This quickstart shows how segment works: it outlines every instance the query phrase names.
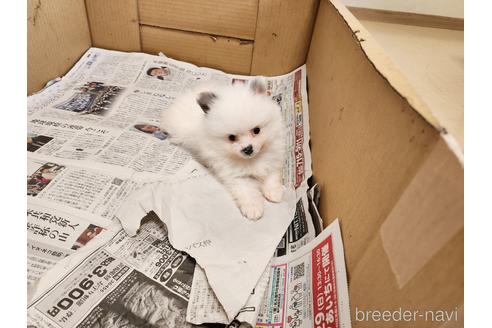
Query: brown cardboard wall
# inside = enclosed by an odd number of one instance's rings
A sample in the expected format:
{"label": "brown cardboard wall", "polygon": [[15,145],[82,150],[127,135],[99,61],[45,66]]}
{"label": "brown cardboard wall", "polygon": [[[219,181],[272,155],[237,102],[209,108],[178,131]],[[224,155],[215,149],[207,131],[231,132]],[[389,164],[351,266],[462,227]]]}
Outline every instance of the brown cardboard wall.
{"label": "brown cardboard wall", "polygon": [[122,51],[140,51],[140,41],[139,20],[137,6],[137,0],[99,1],[101,0],[85,0],[92,40],[92,46]]}
{"label": "brown cardboard wall", "polygon": [[319,0],[259,0],[259,5],[251,72],[251,75],[264,75],[268,76],[285,74],[300,66],[305,63],[306,58],[317,8]]}
{"label": "brown cardboard wall", "polygon": [[400,309],[417,310],[422,312],[444,310],[450,313],[463,304],[463,276],[464,272],[463,259],[463,249],[464,235],[462,229],[434,256],[434,258],[425,266],[400,290],[381,242],[380,235],[375,236],[374,240],[366,245],[367,250],[363,257],[349,275],[349,293],[353,327],[408,327],[417,328],[440,327],[444,322],[434,322],[419,320],[408,322],[401,322],[395,321],[389,322],[357,321],[355,317],[356,310],[396,310]]}
{"label": "brown cardboard wall", "polygon": [[[438,132],[421,118],[388,84],[377,72],[370,61],[366,58],[352,32],[328,1],[321,1],[307,62],[311,119],[311,139],[314,171],[316,180],[327,186],[322,195],[324,201],[321,208],[324,219],[329,221],[339,215],[342,219],[342,231],[348,233],[346,242],[347,264],[351,269],[365,251],[365,245],[378,229],[432,148],[439,138]],[[323,204],[331,204],[326,209]]]}
{"label": "brown cardboard wall", "polygon": [[[156,54],[161,51],[169,56],[201,66],[208,66],[232,73],[262,75],[280,75],[288,72],[301,65],[305,62],[319,0],[218,0],[210,1],[188,0],[122,0],[116,1],[76,0],[72,2],[55,0],[48,5],[52,7],[49,14],[61,37],[54,35],[46,28],[40,31],[33,42],[38,42],[36,49],[46,48],[47,53],[55,49],[57,54],[49,58],[44,58],[48,62],[59,55],[64,60],[52,60],[51,66],[47,67],[46,72],[39,73],[42,81],[29,90],[39,89],[48,79],[43,76],[55,72],[62,76],[89,45],[109,49],[124,51],[140,51]],[[31,0],[32,7],[36,7],[37,0]],[[32,85],[36,79],[30,79]],[[53,70],[53,66],[61,67]],[[80,43],[84,44],[82,51]],[[71,65],[61,65],[66,62]]]}
{"label": "brown cardboard wall", "polygon": [[85,7],[84,0],[51,0],[47,1],[37,0],[27,0],[27,31],[28,35],[27,48],[28,53],[27,58],[27,93],[30,94],[42,88],[49,80],[65,74],[90,46],[91,42]]}
{"label": "brown cardboard wall", "polygon": [[[365,55],[356,36],[328,0],[321,0],[307,62],[310,108],[311,138],[314,178],[322,186],[321,213],[327,224],[335,217],[340,218],[349,282],[350,301],[353,315],[356,308],[367,310],[391,310],[401,308],[428,310],[434,309],[451,310],[463,302],[463,240],[461,225],[463,219],[462,206],[462,184],[463,170],[458,160],[445,144],[436,128],[427,123],[374,67],[383,63],[371,63]],[[448,218],[454,222],[446,238],[440,238],[431,248],[418,246],[419,241],[429,243],[436,229],[422,229],[426,224],[446,226]],[[430,327],[442,324],[418,321],[410,323],[412,327]],[[375,322],[357,322],[353,316],[353,327],[375,327]],[[457,201],[452,219],[442,207]],[[408,255],[409,247],[398,243],[405,240],[415,243],[415,254]],[[399,327],[402,322],[377,322],[377,327]],[[381,227],[392,212],[390,229],[381,235]],[[426,199],[426,205],[416,210],[414,216],[409,208],[421,206],[417,199]],[[436,162],[446,166],[446,170],[435,170]],[[397,270],[406,275],[404,280],[397,280]],[[415,197],[417,190],[426,194]],[[439,208],[434,211],[433,200]],[[414,225],[404,220],[415,220]],[[442,197],[447,199],[442,202],[437,201]]]}
{"label": "brown cardboard wall", "polygon": [[403,287],[418,271],[424,267],[445,244],[463,228],[464,202],[463,168],[454,154],[450,152],[448,147],[444,140],[440,139],[396,204],[384,222],[380,230],[382,242],[399,286]]}
{"label": "brown cardboard wall", "polygon": [[138,0],[138,5],[141,24],[210,34],[224,36],[233,37],[241,39],[253,40],[256,27],[256,20],[258,0],[243,0],[239,1],[223,0],[206,1],[198,0]]}
{"label": "brown cardboard wall", "polygon": [[166,55],[176,59],[190,62],[199,66],[205,66],[217,68],[230,73],[247,74],[250,72],[252,52],[253,46],[251,42],[242,42],[238,39],[219,37],[212,37],[206,34],[174,30],[142,25],[141,28],[142,51],[149,53],[156,54],[162,51]]}

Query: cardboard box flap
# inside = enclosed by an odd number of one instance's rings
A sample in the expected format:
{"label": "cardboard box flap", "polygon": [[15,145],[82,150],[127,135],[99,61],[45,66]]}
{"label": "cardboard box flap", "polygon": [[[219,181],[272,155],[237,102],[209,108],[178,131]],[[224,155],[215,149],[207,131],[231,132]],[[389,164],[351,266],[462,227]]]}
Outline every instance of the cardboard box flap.
{"label": "cardboard box flap", "polygon": [[[370,310],[404,308],[439,309],[452,310],[463,302],[463,167],[455,151],[450,150],[448,137],[430,112],[428,118],[415,108],[415,101],[420,101],[404,78],[382,52],[376,58],[368,56],[364,48],[366,41],[360,41],[360,32],[355,33],[331,1],[322,0],[319,7],[307,61],[309,89],[311,140],[314,179],[321,187],[320,212],[327,225],[334,217],[339,217],[344,242],[350,297],[353,313],[355,308]],[[428,322],[415,322],[412,327],[430,327]],[[356,321],[353,316],[353,326],[371,326]],[[395,322],[384,325],[380,326],[398,326]]]}
{"label": "cardboard box flap", "polygon": [[445,140],[448,144],[450,148],[463,163],[463,149],[452,135],[449,134],[446,128],[434,114],[432,110],[422,99],[417,93],[404,74],[398,68],[382,48],[368,31],[340,0],[328,0],[336,9],[353,33],[354,37],[360,45],[365,55],[371,62],[375,68],[388,82],[410,105],[415,110],[428,122],[445,136]]}

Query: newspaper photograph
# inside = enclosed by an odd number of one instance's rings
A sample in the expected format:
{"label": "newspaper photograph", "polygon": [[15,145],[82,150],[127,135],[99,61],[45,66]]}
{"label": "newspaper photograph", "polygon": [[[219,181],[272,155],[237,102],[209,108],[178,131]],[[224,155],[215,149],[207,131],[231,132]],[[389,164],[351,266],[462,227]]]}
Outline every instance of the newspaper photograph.
{"label": "newspaper photograph", "polygon": [[348,291],[345,265],[343,247],[338,219],[336,219],[313,240],[298,251],[290,255],[274,258],[270,268],[270,281],[264,296],[255,327],[351,327]]}
{"label": "newspaper photograph", "polygon": [[91,81],[84,84],[75,90],[75,92],[66,100],[53,106],[55,108],[82,114],[93,114],[103,116],[108,112],[110,107],[113,106],[116,99],[122,92],[125,88],[112,85],[107,85],[101,82]]}

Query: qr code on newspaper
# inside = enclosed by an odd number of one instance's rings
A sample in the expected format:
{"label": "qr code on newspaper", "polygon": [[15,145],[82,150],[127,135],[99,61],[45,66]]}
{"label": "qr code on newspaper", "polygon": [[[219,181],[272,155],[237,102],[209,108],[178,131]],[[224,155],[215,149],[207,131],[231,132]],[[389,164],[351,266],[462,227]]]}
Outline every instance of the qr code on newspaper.
{"label": "qr code on newspaper", "polygon": [[305,273],[305,267],[304,262],[294,266],[293,269],[293,280],[295,280],[304,277]]}

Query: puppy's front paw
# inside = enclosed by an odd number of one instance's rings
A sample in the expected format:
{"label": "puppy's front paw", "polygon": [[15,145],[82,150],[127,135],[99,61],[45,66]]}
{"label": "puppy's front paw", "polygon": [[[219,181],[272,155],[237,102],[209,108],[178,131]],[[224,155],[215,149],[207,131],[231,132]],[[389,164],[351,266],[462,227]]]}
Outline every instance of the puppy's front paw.
{"label": "puppy's front paw", "polygon": [[282,201],[284,192],[284,187],[280,184],[274,184],[276,185],[271,185],[263,187],[263,193],[266,199],[270,201],[271,202],[277,203]]}
{"label": "puppy's front paw", "polygon": [[246,201],[248,202],[243,201],[243,202],[238,203],[239,208],[243,215],[247,218],[253,220],[257,220],[263,216],[264,208],[263,203],[258,201]]}

